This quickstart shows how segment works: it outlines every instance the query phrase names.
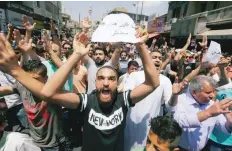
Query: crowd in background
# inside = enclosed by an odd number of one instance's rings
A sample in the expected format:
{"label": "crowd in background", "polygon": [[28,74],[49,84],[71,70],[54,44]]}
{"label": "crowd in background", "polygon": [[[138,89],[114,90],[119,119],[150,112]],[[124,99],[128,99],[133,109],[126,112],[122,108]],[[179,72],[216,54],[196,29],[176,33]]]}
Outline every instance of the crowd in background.
{"label": "crowd in background", "polygon": [[198,48],[189,50],[191,42],[191,33],[182,48],[171,47],[164,37],[154,38],[151,44],[145,43],[148,39],[147,32],[136,26],[136,36],[142,40],[136,44],[126,43],[103,43],[91,42],[87,35],[89,26],[87,22],[83,22],[83,29],[81,33],[77,33],[74,37],[58,36],[54,24],[51,18],[50,36],[44,31],[41,37],[33,36],[32,32],[36,25],[29,22],[26,15],[22,15],[22,21],[26,31],[24,36],[9,23],[7,33],[1,33],[0,42],[0,151],[7,151],[20,150],[67,151],[81,146],[83,151],[101,150],[106,151],[158,151],[175,151],[180,150],[201,151],[223,151],[232,150],[232,103],[231,99],[232,95],[232,56],[223,52],[218,63],[205,62],[204,58],[209,46],[207,36],[203,36]]}

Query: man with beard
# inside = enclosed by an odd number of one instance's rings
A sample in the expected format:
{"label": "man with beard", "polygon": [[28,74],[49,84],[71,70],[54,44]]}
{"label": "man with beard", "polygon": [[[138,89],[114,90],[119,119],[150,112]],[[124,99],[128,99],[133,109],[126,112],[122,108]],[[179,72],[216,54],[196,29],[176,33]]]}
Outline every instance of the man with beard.
{"label": "man with beard", "polygon": [[1,33],[0,38],[0,70],[9,74],[21,83],[36,96],[41,98],[49,102],[58,104],[65,107],[79,110],[84,113],[83,142],[82,150],[85,151],[101,150],[112,151],[124,151],[124,136],[125,120],[128,109],[143,99],[158,87],[159,87],[159,74],[152,61],[144,44],[148,37],[147,35],[141,38],[141,41],[135,44],[140,53],[144,68],[145,80],[144,82],[131,91],[126,91],[122,93],[117,93],[117,73],[114,68],[107,66],[103,67],[97,71],[96,80],[96,93],[86,94],[78,94],[66,91],[61,89],[70,74],[78,61],[89,52],[89,46],[86,48],[76,37],[74,43],[74,52],[70,57],[45,84],[38,81],[27,74],[18,65],[16,56],[13,51],[12,48],[3,35]]}
{"label": "man with beard", "polygon": [[[172,86],[171,82],[167,77],[162,75],[163,74],[159,74],[160,86],[156,89],[149,95],[140,102],[135,105],[135,107],[129,109],[126,122],[125,135],[125,150],[128,151],[136,147],[141,146],[145,146],[146,144],[147,135],[149,132],[150,127],[149,122],[150,119],[158,116],[162,116],[164,108],[163,109],[164,104],[168,102],[171,96],[172,92]],[[131,73],[124,86],[124,90],[132,90],[139,85],[144,82],[145,78],[146,75],[144,71],[137,71],[139,72],[135,72]],[[161,52],[157,51],[154,51],[150,53],[150,57],[152,58],[154,68],[156,68],[159,73],[162,66],[162,56]]]}
{"label": "man with beard", "polygon": [[87,55],[82,59],[88,71],[88,89],[87,93],[89,94],[94,90],[96,89],[95,82],[96,78],[96,74],[98,70],[99,69],[104,66],[108,65],[109,66],[114,67],[116,68],[120,55],[120,45],[118,44],[115,45],[115,50],[113,54],[111,59],[107,62],[106,61],[107,51],[104,49],[100,47],[95,48],[94,55],[94,59],[91,58]]}

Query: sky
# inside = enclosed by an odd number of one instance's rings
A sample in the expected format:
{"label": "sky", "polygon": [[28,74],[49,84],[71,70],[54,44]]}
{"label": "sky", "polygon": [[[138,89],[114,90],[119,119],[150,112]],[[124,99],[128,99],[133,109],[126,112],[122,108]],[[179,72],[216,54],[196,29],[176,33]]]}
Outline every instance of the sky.
{"label": "sky", "polygon": [[[100,21],[106,13],[111,11],[114,8],[119,7],[123,7],[125,8],[129,11],[127,12],[136,13],[136,7],[132,5],[134,4],[138,4],[138,12],[140,15],[141,11],[142,2],[134,1],[62,1],[62,12],[70,15],[72,20],[74,20],[78,21],[79,19],[79,12],[81,21],[83,18],[88,16],[88,12],[91,5],[92,9],[92,15],[93,21],[99,20]],[[168,9],[168,1],[145,1],[147,2],[143,2],[143,14],[148,16],[153,14],[155,13],[161,15],[167,13]]]}

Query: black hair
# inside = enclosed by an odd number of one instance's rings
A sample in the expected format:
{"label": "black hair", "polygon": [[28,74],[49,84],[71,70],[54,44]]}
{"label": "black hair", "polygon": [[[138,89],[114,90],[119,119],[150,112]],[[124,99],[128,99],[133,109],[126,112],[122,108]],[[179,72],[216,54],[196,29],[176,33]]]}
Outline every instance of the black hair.
{"label": "black hair", "polygon": [[133,61],[129,61],[128,64],[128,68],[133,65],[133,66],[138,67],[139,67],[139,65],[137,61],[131,60]]}
{"label": "black hair", "polygon": [[115,73],[117,78],[118,78],[118,74],[115,68],[114,68],[110,66],[106,65],[107,66],[104,66],[99,69],[98,70],[96,74],[97,75],[99,71],[106,68],[109,69],[113,70]]}
{"label": "black hair", "polygon": [[7,105],[5,101],[4,97],[0,97],[0,126],[6,121],[6,117],[7,109],[8,111]]}
{"label": "black hair", "polygon": [[106,49],[105,49],[101,47],[96,47],[94,50],[94,55],[96,52],[96,50],[100,50],[103,51],[104,55],[107,56],[107,52]]}
{"label": "black hair", "polygon": [[23,65],[23,69],[27,72],[39,72],[40,70],[40,73],[44,78],[47,74],[47,69],[46,67],[41,61],[37,60],[30,60]]}
{"label": "black hair", "polygon": [[169,148],[172,148],[172,150],[177,147],[178,147],[179,141],[180,140],[176,141],[181,136],[182,132],[182,130],[178,123],[171,117],[167,116],[157,116],[159,117],[152,118],[150,122],[151,130],[153,133],[157,135],[159,139],[163,142],[169,142],[170,144]]}
{"label": "black hair", "polygon": [[158,50],[160,49],[153,49],[150,53],[150,54],[154,52],[160,53],[162,56],[162,52]]}
{"label": "black hair", "polygon": [[69,42],[65,42],[64,44],[63,42],[62,49],[66,44],[69,45],[72,49],[72,46]]}
{"label": "black hair", "polygon": [[120,57],[122,53],[126,53],[126,57],[128,55],[126,51],[121,51],[120,53]]}

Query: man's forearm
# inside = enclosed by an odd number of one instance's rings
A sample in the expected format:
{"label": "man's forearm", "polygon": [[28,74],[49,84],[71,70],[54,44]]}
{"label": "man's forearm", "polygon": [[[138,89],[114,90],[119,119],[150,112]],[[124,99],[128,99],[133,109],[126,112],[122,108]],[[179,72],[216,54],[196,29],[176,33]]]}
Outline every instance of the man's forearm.
{"label": "man's forearm", "polygon": [[178,101],[178,95],[175,95],[173,93],[168,103],[171,107],[172,105],[172,107],[177,105]]}
{"label": "man's forearm", "polygon": [[155,89],[156,88],[160,85],[159,77],[159,73],[155,67],[151,59],[150,60],[150,56],[147,49],[146,49],[144,44],[136,44],[136,46],[140,53],[142,62],[143,64],[145,76],[145,82],[152,85]]}
{"label": "man's forearm", "polygon": [[190,81],[200,73],[201,67],[203,65],[200,64],[197,68],[187,75],[184,79],[188,79]]}
{"label": "man's forearm", "polygon": [[31,31],[26,30],[26,32],[25,39],[27,43],[29,43],[31,36]]}
{"label": "man's forearm", "polygon": [[120,47],[117,47],[117,49],[116,47],[112,56],[111,61],[115,68],[116,68],[118,61],[120,57]]}
{"label": "man's forearm", "polygon": [[203,110],[205,111],[201,111],[197,113],[197,116],[200,122],[204,121],[212,116],[210,114],[207,110]]}
{"label": "man's forearm", "polygon": [[57,68],[60,68],[63,64],[62,60],[54,53],[52,52],[53,53],[49,53],[51,59],[54,64]]}
{"label": "man's forearm", "polygon": [[166,67],[170,60],[168,57],[163,63],[161,69],[162,70]]}
{"label": "man's forearm", "polygon": [[73,54],[55,73],[47,82],[41,92],[42,92],[43,95],[47,97],[51,97],[53,95],[61,88],[62,88],[71,72],[75,66],[77,62],[81,59],[81,55]]}
{"label": "man's forearm", "polygon": [[38,81],[31,76],[22,69],[23,68],[18,67],[17,69],[11,70],[12,71],[7,74],[9,74],[13,77],[25,87],[35,95],[38,97],[43,97],[40,92],[42,89],[44,85],[43,83]]}

